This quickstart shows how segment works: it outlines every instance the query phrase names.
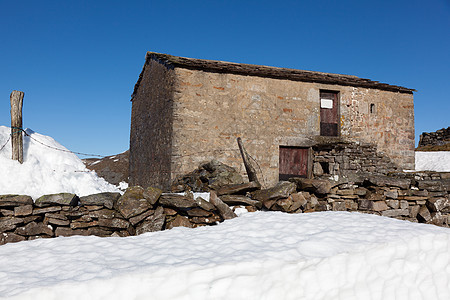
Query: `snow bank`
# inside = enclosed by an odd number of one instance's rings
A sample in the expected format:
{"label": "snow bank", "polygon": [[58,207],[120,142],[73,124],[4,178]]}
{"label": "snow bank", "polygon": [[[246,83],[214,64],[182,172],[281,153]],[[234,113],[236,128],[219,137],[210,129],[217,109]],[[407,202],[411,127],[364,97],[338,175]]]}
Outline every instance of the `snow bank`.
{"label": "snow bank", "polygon": [[[22,165],[15,161],[11,160],[11,144],[9,141],[0,153],[0,194],[22,194],[29,195],[35,199],[45,194],[65,192],[75,193],[79,196],[108,191],[115,192],[119,191],[116,187],[110,184],[85,167],[83,163],[75,154],[68,152],[64,152],[49,148],[40,143],[43,143],[54,148],[61,149],[68,151],[67,149],[50,137],[36,133],[29,129],[25,130],[32,138],[24,135],[24,162]],[[8,139],[11,132],[10,127],[0,126],[0,147],[4,145]]]}
{"label": "snow bank", "polygon": [[180,228],[125,238],[78,237],[47,239],[7,244],[0,247],[0,296],[16,299],[254,299],[450,299],[450,230],[430,225],[419,224],[366,214],[342,212],[329,212],[302,214],[285,214],[278,212],[258,212],[247,214],[216,226],[193,229]]}
{"label": "snow bank", "polygon": [[416,171],[429,171],[446,172],[450,172],[450,151],[429,152],[425,152],[417,151],[415,154],[415,167]]}

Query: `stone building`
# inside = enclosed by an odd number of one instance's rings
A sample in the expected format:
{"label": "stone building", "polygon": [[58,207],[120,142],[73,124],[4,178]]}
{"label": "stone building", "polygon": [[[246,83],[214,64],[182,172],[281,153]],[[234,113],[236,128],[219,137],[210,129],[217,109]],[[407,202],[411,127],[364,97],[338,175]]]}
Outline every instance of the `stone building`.
{"label": "stone building", "polygon": [[[258,164],[256,168],[262,175],[262,184],[271,185],[281,179],[294,175],[312,177],[315,153],[319,154],[325,144],[328,152],[333,152],[331,145],[363,145],[388,158],[399,168],[414,169],[414,118],[413,89],[381,83],[353,76],[217,61],[187,58],[148,52],[143,69],[135,86],[132,96],[132,113],[130,143],[130,181],[132,185],[153,186],[168,188],[173,179],[194,169],[202,162],[215,159],[232,166],[246,174],[235,139],[240,136],[248,152]],[[340,174],[339,168],[335,165],[332,172],[327,162],[328,173]],[[350,167],[355,161],[346,162]]]}

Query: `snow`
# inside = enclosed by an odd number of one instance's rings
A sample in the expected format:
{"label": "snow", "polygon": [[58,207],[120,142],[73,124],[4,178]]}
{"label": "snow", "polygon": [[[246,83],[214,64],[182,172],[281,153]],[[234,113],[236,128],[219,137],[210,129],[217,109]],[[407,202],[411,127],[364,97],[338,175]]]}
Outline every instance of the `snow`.
{"label": "snow", "polygon": [[[62,237],[13,243],[0,246],[0,299],[226,299],[398,299],[450,299],[450,229],[366,214],[343,212],[328,212],[297,214],[286,214],[279,212],[260,212],[248,213],[245,209],[235,208],[239,217],[214,226],[192,229],[180,228],[125,238],[88,236]],[[103,191],[119,191],[87,169],[75,154],[49,149],[35,140],[55,148],[67,150],[53,139],[27,129],[27,133],[34,139],[24,136],[24,165],[12,161],[9,142],[0,153],[0,194],[14,193],[30,195],[35,198],[45,194],[61,192],[72,192],[81,196]],[[450,158],[448,153],[417,152],[416,160],[417,170],[428,169],[450,171]],[[9,127],[0,126],[0,147],[4,145],[10,134]],[[209,193],[197,193],[193,196],[209,200]],[[120,183],[121,188],[125,188],[127,183]]]}
{"label": "snow", "polygon": [[450,151],[430,152],[422,152],[416,151],[415,161],[416,171],[431,171],[446,172],[450,172]]}
{"label": "snow", "polygon": [[[32,137],[24,136],[24,161],[22,165],[16,161],[11,160],[11,144],[9,141],[0,152],[0,194],[23,194],[28,195],[35,199],[43,195],[64,192],[74,193],[81,196],[102,192],[119,192],[120,190],[95,174],[95,172],[88,170],[80,159],[74,154],[50,137],[34,132],[29,129],[25,129],[26,133]],[[4,145],[8,139],[11,132],[10,127],[0,126],[0,147]],[[64,151],[55,150],[54,148],[64,150]]]}
{"label": "snow", "polygon": [[180,228],[125,238],[73,237],[34,240],[0,246],[0,297],[17,299],[257,299],[450,299],[450,229],[359,213],[331,212],[296,214],[287,214],[279,212],[256,212],[246,214],[213,227],[205,227],[193,229]]}

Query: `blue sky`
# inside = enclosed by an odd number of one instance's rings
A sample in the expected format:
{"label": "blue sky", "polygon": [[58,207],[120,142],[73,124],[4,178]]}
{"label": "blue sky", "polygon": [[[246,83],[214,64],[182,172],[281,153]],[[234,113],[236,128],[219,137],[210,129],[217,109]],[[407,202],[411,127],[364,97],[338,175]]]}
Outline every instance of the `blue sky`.
{"label": "blue sky", "polygon": [[53,137],[72,151],[105,155],[116,154],[128,150],[131,108],[130,96],[143,65],[146,51],[162,52],[174,55],[353,75],[416,89],[415,100],[416,142],[422,131],[433,131],[450,126],[450,0],[384,0],[374,1],[352,0],[330,1],[315,0],[295,1],[195,1],[61,1],[0,1],[0,125],[10,126],[10,112],[9,95],[13,89],[25,91],[23,116],[24,126]]}

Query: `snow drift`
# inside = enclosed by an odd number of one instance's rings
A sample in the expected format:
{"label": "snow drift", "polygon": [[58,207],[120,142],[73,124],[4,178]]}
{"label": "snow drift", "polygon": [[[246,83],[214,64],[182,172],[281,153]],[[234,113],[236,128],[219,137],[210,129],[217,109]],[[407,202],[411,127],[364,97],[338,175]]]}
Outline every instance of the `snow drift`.
{"label": "snow drift", "polygon": [[0,246],[0,296],[15,299],[240,299],[445,299],[450,299],[450,230],[430,225],[412,223],[378,216],[344,212],[328,212],[301,214],[286,214],[278,212],[258,212],[246,214],[213,227],[205,227],[194,229],[180,228],[125,238],[74,237],[66,238],[43,239]]}
{"label": "snow drift", "polygon": [[[50,137],[36,133],[29,129],[26,129],[26,133],[30,136],[24,135],[24,163],[20,164],[16,161],[11,160],[11,142],[6,143],[10,135],[11,131],[10,127],[0,126],[0,147],[6,145],[0,152],[0,194],[23,194],[31,196],[35,199],[45,194],[65,192],[74,193],[81,196],[102,192],[119,192],[117,188],[96,175],[95,172],[89,171],[78,157],[63,146]],[[59,151],[52,148],[64,150]]]}

